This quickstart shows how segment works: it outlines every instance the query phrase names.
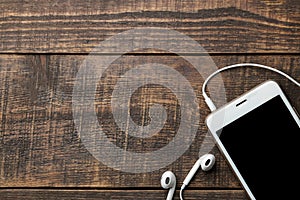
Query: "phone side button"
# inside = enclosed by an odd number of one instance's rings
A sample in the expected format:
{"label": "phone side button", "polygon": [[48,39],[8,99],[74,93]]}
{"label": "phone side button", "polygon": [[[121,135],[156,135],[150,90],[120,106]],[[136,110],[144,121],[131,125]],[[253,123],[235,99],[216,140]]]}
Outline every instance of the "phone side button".
{"label": "phone side button", "polygon": [[300,116],[298,112],[294,106],[293,109],[298,117],[299,119],[300,117]]}

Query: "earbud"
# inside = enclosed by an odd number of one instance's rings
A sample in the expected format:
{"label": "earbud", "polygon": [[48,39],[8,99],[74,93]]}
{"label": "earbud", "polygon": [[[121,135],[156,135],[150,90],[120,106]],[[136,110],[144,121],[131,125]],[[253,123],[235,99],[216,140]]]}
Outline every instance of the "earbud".
{"label": "earbud", "polygon": [[161,180],[161,186],[165,189],[170,189],[167,196],[166,200],[172,200],[175,190],[176,186],[176,178],[173,172],[169,171],[167,171],[162,175]]}
{"label": "earbud", "polygon": [[206,154],[202,156],[199,159],[201,163],[201,169],[204,171],[208,171],[214,166],[215,162],[215,156],[211,154]]}
{"label": "earbud", "polygon": [[183,182],[182,189],[184,189],[189,183],[201,165],[201,169],[204,171],[208,171],[214,166],[215,162],[215,156],[211,154],[206,154],[202,156],[201,156],[196,162],[188,174]]}

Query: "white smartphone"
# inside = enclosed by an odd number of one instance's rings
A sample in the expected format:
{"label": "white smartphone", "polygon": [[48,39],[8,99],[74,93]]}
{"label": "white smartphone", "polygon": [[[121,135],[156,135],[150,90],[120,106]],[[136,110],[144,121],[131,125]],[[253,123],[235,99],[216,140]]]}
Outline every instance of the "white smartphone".
{"label": "white smartphone", "polygon": [[223,154],[248,195],[252,200],[257,199],[293,199],[299,195],[298,189],[300,173],[299,158],[299,152],[300,143],[299,139],[300,129],[300,122],[298,114],[293,108],[277,83],[273,81],[267,81],[256,87],[213,112],[206,119],[206,123],[215,140],[218,147]]}

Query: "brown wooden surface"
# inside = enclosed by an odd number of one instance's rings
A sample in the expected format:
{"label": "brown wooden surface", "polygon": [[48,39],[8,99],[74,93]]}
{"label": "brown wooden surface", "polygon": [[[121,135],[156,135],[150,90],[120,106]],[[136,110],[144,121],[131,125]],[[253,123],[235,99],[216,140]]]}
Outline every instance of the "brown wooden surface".
{"label": "brown wooden surface", "polygon": [[137,0],[123,1],[106,1],[58,0],[37,2],[31,1],[19,1],[2,0],[0,9],[4,13],[0,16],[1,30],[1,45],[0,52],[23,53],[88,53],[101,41],[123,31],[138,27],[160,27],[174,29],[189,36],[198,42],[210,53],[235,53],[266,52],[270,53],[279,52],[285,53],[289,52],[298,53],[300,49],[300,21],[299,12],[300,6],[298,0],[251,0],[247,1],[219,0],[191,1],[172,0],[167,2],[159,0],[141,1]]}
{"label": "brown wooden surface", "polygon": [[[201,44],[212,56],[213,60],[219,68],[231,64],[243,62],[254,62],[271,66],[287,73],[299,80],[300,74],[300,12],[300,3],[296,0],[234,1],[230,0],[180,1],[120,1],[70,1],[16,2],[1,0],[0,5],[2,12],[0,16],[0,131],[0,199],[164,199],[167,192],[160,187],[160,177],[164,171],[171,170],[177,175],[178,191],[183,180],[197,158],[199,149],[207,129],[204,123],[205,117],[209,112],[201,95],[202,78],[189,63],[179,56],[154,50],[132,52],[121,57],[111,65],[99,83],[97,100],[98,116],[108,137],[119,147],[138,152],[153,151],[168,143],[176,133],[180,116],[176,114],[177,104],[176,97],[168,88],[146,85],[135,92],[130,106],[132,119],[139,124],[147,123],[150,103],[161,103],[173,117],[160,133],[162,137],[152,137],[148,139],[137,139],[125,140],[114,122],[109,104],[114,86],[120,77],[120,72],[139,64],[159,62],[177,70],[190,82],[199,100],[201,120],[197,136],[188,151],[172,164],[160,170],[148,173],[136,174],[121,172],[110,168],[95,159],[86,149],[81,142],[74,125],[72,113],[72,92],[76,74],[81,64],[93,47],[114,34],[137,27],[158,27],[174,29],[189,36]],[[186,199],[247,199],[243,190],[216,146],[212,151],[217,157],[216,166],[208,173],[199,172],[185,192]],[[295,85],[280,75],[260,69],[248,67],[222,73],[228,101],[266,80],[271,79],[278,82],[296,109],[300,111],[300,91]],[[210,93],[219,94],[218,83],[213,79],[210,84]],[[214,100],[218,106],[223,105],[218,96]]]}
{"label": "brown wooden surface", "polygon": [[[124,190],[88,190],[90,189],[85,190],[81,189],[75,190],[70,190],[66,189],[62,190],[56,190],[50,189],[46,190],[36,189],[19,189],[13,190],[4,189],[0,194],[0,198],[4,200],[9,200],[18,199],[25,200],[29,199],[40,200],[54,200],[58,199],[65,200],[73,199],[84,200],[86,199],[91,200],[97,200],[101,199],[106,200],[106,199],[115,200],[124,199],[141,200],[148,199],[155,200],[159,200],[164,199],[162,196],[162,192],[158,190],[132,190],[128,191]],[[246,199],[245,194],[240,190],[216,190],[212,191],[208,190],[189,190],[185,192],[185,197],[192,200],[203,199],[213,199],[220,200],[229,199],[242,200]],[[174,200],[179,200],[179,191],[174,196]]]}

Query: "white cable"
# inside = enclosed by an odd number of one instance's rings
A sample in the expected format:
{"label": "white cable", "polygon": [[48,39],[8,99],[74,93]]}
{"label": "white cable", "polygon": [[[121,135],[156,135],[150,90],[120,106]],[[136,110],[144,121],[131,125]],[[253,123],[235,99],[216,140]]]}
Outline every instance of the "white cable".
{"label": "white cable", "polygon": [[180,200],[183,200],[183,193],[184,187],[181,187],[180,192]]}
{"label": "white cable", "polygon": [[216,110],[216,107],[212,101],[208,96],[205,91],[207,85],[210,79],[211,79],[216,75],[221,72],[230,69],[240,67],[249,67],[247,66],[262,68],[270,70],[284,76],[285,77],[294,83],[299,87],[300,87],[300,83],[298,82],[290,76],[283,72],[274,68],[265,65],[253,63],[241,63],[239,64],[235,64],[224,67],[216,71],[209,76],[204,82],[202,88],[202,93],[205,100],[205,101],[210,109],[212,111]]}

